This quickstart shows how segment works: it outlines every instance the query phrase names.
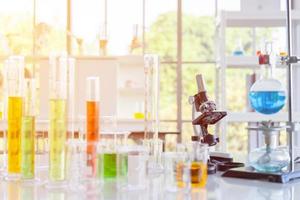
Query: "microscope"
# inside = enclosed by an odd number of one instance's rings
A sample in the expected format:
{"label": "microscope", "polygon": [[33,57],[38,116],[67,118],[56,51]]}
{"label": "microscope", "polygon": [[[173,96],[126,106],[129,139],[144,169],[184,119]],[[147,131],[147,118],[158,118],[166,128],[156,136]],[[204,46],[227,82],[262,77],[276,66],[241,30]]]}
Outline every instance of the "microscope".
{"label": "microscope", "polygon": [[[194,130],[196,134],[197,135],[201,138],[201,142],[204,143],[209,144],[207,145],[212,146],[216,145],[219,141],[219,138],[214,135],[209,133],[208,130],[208,125],[214,125],[227,115],[227,112],[223,111],[217,111],[215,102],[208,100],[207,92],[205,88],[205,84],[203,78],[201,74],[197,74],[196,78],[198,89],[198,93],[191,97],[190,98],[190,103],[193,104],[193,119],[192,123],[194,126]],[[200,115],[196,117],[196,112],[201,113]],[[200,126],[200,130],[198,131],[196,126]]]}
{"label": "microscope", "polygon": [[[196,80],[198,88],[198,93],[193,96],[189,97],[189,103],[193,105],[192,116],[193,120],[192,122],[195,135],[191,137],[193,141],[197,140],[202,143],[208,144],[208,146],[212,147],[219,143],[219,138],[214,135],[209,133],[208,128],[209,125],[214,125],[216,124],[227,115],[227,111],[221,111],[217,110],[217,107],[214,101],[209,100],[205,86],[205,84],[202,74],[196,75]],[[224,171],[231,168],[244,166],[243,163],[234,163],[231,155],[227,153],[221,152],[209,152],[210,158],[208,164],[208,173],[211,174],[216,173],[216,171]]]}

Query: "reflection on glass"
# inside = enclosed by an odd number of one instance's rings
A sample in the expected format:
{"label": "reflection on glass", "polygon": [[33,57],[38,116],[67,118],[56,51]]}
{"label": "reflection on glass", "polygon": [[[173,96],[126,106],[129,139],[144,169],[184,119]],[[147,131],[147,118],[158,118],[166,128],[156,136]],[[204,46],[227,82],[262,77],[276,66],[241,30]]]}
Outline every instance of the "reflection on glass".
{"label": "reflection on glass", "polygon": [[36,189],[34,186],[26,186],[22,185],[24,186],[20,186],[20,198],[21,196],[20,200],[35,200],[37,198]]}
{"label": "reflection on glass", "polygon": [[15,182],[7,182],[7,200],[19,200],[20,198],[20,187],[19,183]]}

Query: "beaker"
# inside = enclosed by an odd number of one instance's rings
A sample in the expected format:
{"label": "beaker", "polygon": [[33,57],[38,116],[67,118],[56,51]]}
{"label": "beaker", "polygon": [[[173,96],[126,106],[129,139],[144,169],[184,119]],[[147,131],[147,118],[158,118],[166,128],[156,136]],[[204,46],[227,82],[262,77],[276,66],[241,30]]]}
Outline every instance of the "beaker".
{"label": "beaker", "polygon": [[35,177],[35,119],[36,113],[35,111],[36,107],[35,101],[36,103],[36,86],[35,79],[25,79],[24,90],[25,94],[24,95],[24,105],[22,121],[21,142],[21,178],[24,180],[33,180]]}
{"label": "beaker", "polygon": [[7,126],[8,124],[7,134],[8,162],[7,166],[8,170],[8,174],[7,179],[16,179],[20,178],[21,166],[21,129],[22,125],[23,103],[23,94],[24,72],[24,57],[20,56],[11,56],[8,60],[6,67],[6,90],[8,99],[7,102]]}
{"label": "beaker", "polygon": [[117,148],[122,146],[127,145],[127,138],[129,134],[129,132],[122,132],[117,131],[113,132],[101,132],[101,139],[98,145],[98,150],[97,148],[98,154],[98,176],[102,181],[115,179],[117,175]]}
{"label": "beaker", "polygon": [[193,188],[202,188],[206,186],[207,178],[207,171],[208,151],[208,146],[207,144],[203,144],[199,142],[193,142],[191,143],[192,147],[192,151],[189,152],[189,163],[186,170],[184,170],[184,172],[190,182],[190,186]]}
{"label": "beaker", "polygon": [[99,136],[99,109],[100,104],[99,100],[100,96],[99,94],[100,92],[99,77],[87,77],[86,82],[87,86],[86,107],[86,125],[87,147],[87,154],[88,154],[87,158],[88,166],[89,164],[92,168],[92,176],[96,176],[97,166],[97,144]]}
{"label": "beaker", "polygon": [[183,179],[183,172],[184,168],[187,163],[187,153],[185,152],[166,152],[163,154],[164,174],[164,181],[165,189],[170,192],[175,192],[185,187],[185,183]]}
{"label": "beaker", "polygon": [[163,148],[163,141],[160,139],[156,139],[152,138],[154,139],[144,139],[143,142],[143,146],[146,147],[149,153],[149,160],[147,164],[147,166],[149,174],[155,175],[159,174],[163,172],[162,156]]}
{"label": "beaker", "polygon": [[139,146],[137,145],[135,146],[124,146],[117,149],[117,186],[119,190],[142,190],[146,189],[147,177],[146,170],[147,172],[147,167],[148,153],[147,149],[143,146]]}
{"label": "beaker", "polygon": [[92,173],[92,169],[90,165],[88,165],[87,160],[87,145],[86,141],[79,139],[71,139],[67,141],[66,147],[67,160],[66,158],[67,177],[69,189],[73,191],[84,190],[86,190],[85,185],[88,181],[92,181],[96,182],[95,176],[93,180]]}

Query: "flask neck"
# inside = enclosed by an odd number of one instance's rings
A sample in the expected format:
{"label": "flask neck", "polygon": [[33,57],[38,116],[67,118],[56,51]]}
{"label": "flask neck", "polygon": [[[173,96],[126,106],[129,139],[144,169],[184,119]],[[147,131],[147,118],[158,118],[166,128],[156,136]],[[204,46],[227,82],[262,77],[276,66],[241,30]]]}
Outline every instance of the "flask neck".
{"label": "flask neck", "polygon": [[272,65],[268,64],[264,64],[266,65],[261,66],[261,79],[271,79],[273,76],[273,69]]}
{"label": "flask neck", "polygon": [[265,133],[265,142],[267,151],[270,150],[275,149],[278,145],[278,134],[274,133]]}

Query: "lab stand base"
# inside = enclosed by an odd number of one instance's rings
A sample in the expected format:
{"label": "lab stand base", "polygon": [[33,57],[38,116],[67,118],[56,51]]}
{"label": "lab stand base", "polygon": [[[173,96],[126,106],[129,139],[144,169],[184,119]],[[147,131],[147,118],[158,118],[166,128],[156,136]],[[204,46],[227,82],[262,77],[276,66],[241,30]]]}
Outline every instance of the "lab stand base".
{"label": "lab stand base", "polygon": [[282,183],[287,183],[291,181],[296,179],[300,179],[300,169],[298,165],[295,167],[295,171],[291,172],[290,172],[268,173],[255,171],[253,167],[248,167],[234,168],[227,171],[222,174],[222,177],[228,177],[235,178],[250,179],[259,180],[271,182]]}

